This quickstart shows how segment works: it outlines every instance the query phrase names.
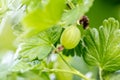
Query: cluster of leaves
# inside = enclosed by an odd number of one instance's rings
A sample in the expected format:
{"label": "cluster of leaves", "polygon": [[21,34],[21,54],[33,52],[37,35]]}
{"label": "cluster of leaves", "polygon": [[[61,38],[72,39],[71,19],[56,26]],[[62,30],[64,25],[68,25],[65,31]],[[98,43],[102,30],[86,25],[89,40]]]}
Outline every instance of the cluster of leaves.
{"label": "cluster of leaves", "polygon": [[[53,50],[53,46],[59,38],[61,33],[62,29],[60,26],[57,26],[53,27],[47,30],[40,32],[39,34],[28,39],[23,40],[18,47],[17,52],[16,50],[16,54],[18,54],[19,61],[16,62],[18,63],[14,62],[16,63],[15,66],[15,67],[18,66],[17,68],[12,68],[18,71],[21,70],[19,71],[23,70],[24,72],[24,69],[28,69],[29,71],[29,68],[34,68],[36,65],[37,62],[38,65],[39,63],[39,61],[47,57],[49,53]],[[29,62],[30,64],[31,62],[32,66],[29,67],[28,64],[29,66]],[[32,64],[33,63],[34,63],[36,64]],[[21,68],[18,68],[19,67]]]}
{"label": "cluster of leaves", "polygon": [[[7,5],[2,5],[4,4],[6,0],[1,0],[2,12],[0,12],[0,17],[1,25],[6,26],[7,20],[8,21],[11,21],[7,25],[11,25],[14,30],[20,32],[18,38],[23,40],[19,42],[16,52],[17,57],[11,65],[10,71],[17,72],[17,73],[12,74],[16,76],[17,75],[22,75],[18,72],[26,72],[33,74],[41,74],[38,72],[34,70],[37,70],[40,66],[39,70],[43,69],[44,65],[44,59],[48,57],[52,52],[57,43],[58,45],[59,43],[59,39],[61,35],[62,29],[64,27],[68,27],[69,25],[76,24],[77,20],[79,20],[89,9],[93,2],[93,0],[41,0],[22,0],[24,1],[18,0],[19,1],[17,2],[10,0],[5,4]],[[120,56],[119,52],[120,44],[120,35],[119,22],[113,18],[109,18],[109,19],[104,21],[102,26],[99,27],[99,29],[94,28],[90,28],[86,30],[82,40],[79,43],[74,49],[69,49],[71,50],[64,49],[62,53],[67,56],[72,55],[70,56],[78,55],[76,56],[80,56],[82,55],[84,59],[88,64],[93,66],[97,66],[101,68],[105,71],[109,71],[111,72],[116,71],[120,69]],[[11,16],[14,12],[15,16]],[[37,76],[36,76],[34,77],[38,77],[39,80],[41,78]],[[22,4],[19,4],[19,6],[18,7],[18,2]],[[46,80],[49,80],[49,78],[46,78]],[[45,73],[45,75],[47,75],[48,76],[49,75]],[[22,36],[25,35],[24,37]],[[29,71],[32,70],[34,71]]]}
{"label": "cluster of leaves", "polygon": [[[23,78],[26,80],[38,79],[45,80],[50,80],[47,73],[41,74],[41,70],[45,67],[49,67],[46,64],[48,57],[52,52],[56,46],[59,42],[60,44],[59,39],[63,30],[62,27],[67,27],[71,25],[76,24],[79,19],[88,11],[93,2],[93,0],[0,0],[0,4],[1,8],[0,13],[0,33],[2,33],[3,28],[8,26],[12,28],[15,32],[19,32],[17,36],[18,38],[16,41],[19,42],[16,52],[14,61],[6,68],[11,67],[5,71],[6,67],[2,67],[5,65],[1,65],[0,68],[5,70],[4,73],[8,75],[9,74],[8,78],[10,79]],[[109,18],[108,20],[103,20],[103,25],[99,27],[99,29],[94,28],[90,28],[86,30],[85,29],[85,33],[82,38],[78,45],[73,49],[64,49],[62,53],[67,56],[71,55],[72,56],[76,55],[79,56],[83,55],[82,56],[86,62],[90,65],[99,67],[104,71],[112,72],[116,71],[120,69],[120,53],[119,55],[120,49],[119,51],[120,45],[120,35],[119,22],[113,18]],[[35,76],[31,77],[30,76],[31,74]],[[12,71],[14,73],[12,73],[8,71]],[[29,78],[25,78],[28,77],[29,75]],[[20,43],[19,40],[20,38]]]}
{"label": "cluster of leaves", "polygon": [[[18,59],[15,62],[13,67],[12,65],[13,71],[23,71],[21,72],[32,70],[30,69],[34,69],[34,67],[40,64],[52,51],[54,47],[54,45],[59,44],[59,39],[62,31],[62,27],[64,26],[68,26],[72,24],[75,24],[79,18],[80,18],[87,12],[89,8],[92,4],[93,0],[87,1],[83,1],[81,0],[80,2],[75,0],[68,1],[62,0],[45,0],[47,1],[39,0],[32,1],[30,0],[24,0],[23,2],[26,6],[26,14],[22,21],[22,22],[24,29],[25,29],[21,35],[22,35],[22,37],[18,36],[19,40],[21,37],[22,41],[20,41],[20,42],[16,52],[17,56]],[[69,51],[72,51],[73,53],[71,55],[77,53],[79,56],[79,48],[81,48],[77,46],[75,49],[76,51],[75,53],[74,50],[70,50],[63,51],[63,54],[70,55]],[[75,6],[70,9],[68,9],[67,5],[67,3],[70,7],[72,3],[73,6]],[[26,39],[23,39],[23,35],[25,35],[24,38]],[[75,15],[73,14],[78,13]],[[36,64],[33,64],[34,63]],[[22,66],[23,65],[25,66]]]}

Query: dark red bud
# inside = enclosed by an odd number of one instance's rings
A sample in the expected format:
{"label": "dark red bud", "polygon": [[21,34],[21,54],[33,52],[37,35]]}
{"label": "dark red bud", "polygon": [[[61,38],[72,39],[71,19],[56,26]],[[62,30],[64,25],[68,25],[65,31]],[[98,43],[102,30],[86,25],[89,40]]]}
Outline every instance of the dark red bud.
{"label": "dark red bud", "polygon": [[89,25],[89,20],[87,16],[83,16],[79,21],[80,24],[82,24],[84,29],[87,29]]}

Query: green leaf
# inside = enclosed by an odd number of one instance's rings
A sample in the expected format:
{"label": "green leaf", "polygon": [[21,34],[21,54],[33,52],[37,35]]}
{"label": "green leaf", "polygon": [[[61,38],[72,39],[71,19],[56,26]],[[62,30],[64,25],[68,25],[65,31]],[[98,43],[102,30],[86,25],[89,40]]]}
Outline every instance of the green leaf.
{"label": "green leaf", "polygon": [[[94,0],[85,0],[83,1],[79,0],[79,3],[77,2],[78,3],[76,7],[71,10],[70,10],[63,14],[62,21],[64,25],[68,25],[76,23],[78,19],[79,19],[88,11],[92,4]],[[75,2],[76,4],[76,1],[74,0],[73,3]]]}
{"label": "green leaf", "polygon": [[76,5],[79,4],[80,4],[86,1],[82,0],[72,0],[72,3]]}
{"label": "green leaf", "polygon": [[[62,27],[61,26],[57,26],[57,25],[53,27],[48,29],[48,30],[45,31],[45,35],[46,33],[48,40],[49,38],[49,42],[52,44],[55,44],[56,42],[60,37],[62,31]],[[43,38],[42,36],[41,38]]]}
{"label": "green leaf", "polygon": [[20,46],[21,50],[19,51],[20,55],[21,56],[25,58],[27,57],[28,58],[31,60],[35,59],[37,57],[40,59],[42,59],[46,57],[48,55],[52,48],[49,44],[41,43],[38,41],[38,44],[37,42],[25,43],[24,43]]}
{"label": "green leaf", "polygon": [[33,10],[26,15],[23,21],[23,25],[28,29],[28,28],[32,29],[37,33],[32,33],[34,34],[39,33],[39,32],[49,28],[58,23],[58,22],[61,18],[63,11],[65,7],[65,0],[49,0],[49,3],[44,7],[46,8],[38,8],[34,10]]}
{"label": "green leaf", "polygon": [[[38,8],[42,8],[42,6],[43,6],[41,1],[43,0],[22,0],[22,4],[26,6],[26,11],[29,12],[30,12]],[[47,0],[43,2],[49,2]]]}
{"label": "green leaf", "polygon": [[44,58],[50,53],[52,49],[52,45],[56,43],[59,38],[62,30],[62,27],[58,26],[54,26],[56,27],[53,27],[45,31],[40,32],[38,35],[34,36],[31,38],[25,40],[21,43],[20,44],[17,50],[17,52],[20,56],[25,58],[29,58],[29,60],[32,60],[38,57],[39,59],[43,59]]}
{"label": "green leaf", "polygon": [[103,25],[98,28],[100,29],[93,28],[86,31],[86,34],[84,38],[84,45],[85,49],[83,51],[83,56],[86,62],[91,65],[96,66],[98,66],[102,68],[103,70],[108,71],[115,71],[120,69],[120,52],[119,54],[120,50],[120,35],[119,22],[113,18],[109,18],[108,20],[104,20],[103,23]]}
{"label": "green leaf", "polygon": [[12,68],[11,66],[11,71],[16,72],[25,72],[33,69],[39,65],[41,64],[39,60],[28,61],[24,59],[20,60],[17,60],[14,62]]}
{"label": "green leaf", "polygon": [[7,5],[8,5],[6,0],[0,0],[0,9],[1,7],[0,11],[0,15],[6,12],[8,8]]}
{"label": "green leaf", "polygon": [[[6,15],[2,20],[0,24],[0,50],[7,49],[5,50],[9,49],[7,50],[11,49],[10,50],[16,49],[15,48],[13,44],[14,39],[16,38],[14,34],[13,35],[13,30],[11,29],[12,23],[11,25],[12,18],[11,20],[11,15]],[[8,38],[9,35],[10,38]]]}

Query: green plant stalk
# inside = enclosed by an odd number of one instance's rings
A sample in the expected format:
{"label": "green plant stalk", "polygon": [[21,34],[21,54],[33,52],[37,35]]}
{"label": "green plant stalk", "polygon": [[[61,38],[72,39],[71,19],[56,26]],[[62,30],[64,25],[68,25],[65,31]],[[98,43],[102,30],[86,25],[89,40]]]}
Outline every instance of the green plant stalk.
{"label": "green plant stalk", "polygon": [[103,80],[110,80],[110,75],[113,73],[104,71],[102,73]]}
{"label": "green plant stalk", "polygon": [[[68,63],[63,57],[60,53],[61,52],[58,53],[60,57],[63,61],[71,70],[72,71],[58,69],[47,69],[44,71],[53,72],[62,72],[69,73],[77,75],[85,80],[89,80],[86,76],[78,71],[70,65]],[[52,44],[51,46],[55,49],[56,49],[54,45]]]}
{"label": "green plant stalk", "polygon": [[68,63],[62,56],[59,52],[60,59],[61,58],[66,65],[72,70],[74,70],[74,68],[70,65]]}
{"label": "green plant stalk", "polygon": [[71,71],[59,69],[47,69],[47,68],[41,71],[46,72],[61,72],[74,74],[84,79],[85,80],[90,80],[88,78],[79,72],[77,71]]}
{"label": "green plant stalk", "polygon": [[102,73],[102,69],[103,68],[99,67],[99,80],[103,80]]}
{"label": "green plant stalk", "polygon": [[[68,63],[62,56],[63,55],[59,54],[61,58],[64,62],[72,71],[72,73],[77,75],[85,80],[89,80],[86,76],[78,71],[70,65]],[[69,71],[68,70],[68,72],[69,72]],[[70,70],[70,72],[71,72],[71,71]]]}
{"label": "green plant stalk", "polygon": [[110,77],[111,73],[109,72],[103,71],[101,67],[99,67],[99,80],[110,80]]}

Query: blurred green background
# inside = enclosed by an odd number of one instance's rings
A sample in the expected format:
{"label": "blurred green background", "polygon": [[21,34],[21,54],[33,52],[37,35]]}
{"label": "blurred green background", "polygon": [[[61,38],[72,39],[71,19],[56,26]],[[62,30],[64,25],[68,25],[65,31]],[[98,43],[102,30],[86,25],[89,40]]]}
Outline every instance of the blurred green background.
{"label": "blurred green background", "polygon": [[[95,0],[93,6],[90,8],[89,12],[86,13],[86,14],[88,17],[90,21],[89,24],[90,22],[90,27],[94,27],[98,28],[102,23],[103,20],[109,18],[109,17],[113,17],[119,20],[120,22],[120,0]],[[10,26],[10,25],[11,24],[7,25],[6,26],[3,30],[0,36],[0,55],[4,54],[8,51],[10,50],[13,51],[15,50],[15,45],[14,43],[15,37]],[[71,61],[70,63],[78,70],[84,73],[85,74],[89,71],[90,71],[94,72],[92,68],[88,67],[88,65],[86,65],[83,61],[83,60],[78,57],[74,57]],[[74,75],[73,80],[80,80],[80,78],[76,76],[75,77]],[[63,76],[61,73],[59,76],[61,75]],[[57,80],[61,80],[63,79],[59,79]],[[63,67],[64,69],[64,66],[60,66]]]}
{"label": "blurred green background", "polygon": [[104,19],[106,19],[110,17],[113,17],[119,20],[120,22],[120,0],[95,0],[93,5],[90,9],[88,13],[86,15],[89,17],[90,21],[90,27],[99,27]]}

